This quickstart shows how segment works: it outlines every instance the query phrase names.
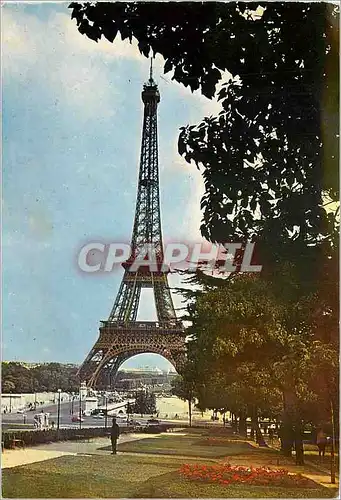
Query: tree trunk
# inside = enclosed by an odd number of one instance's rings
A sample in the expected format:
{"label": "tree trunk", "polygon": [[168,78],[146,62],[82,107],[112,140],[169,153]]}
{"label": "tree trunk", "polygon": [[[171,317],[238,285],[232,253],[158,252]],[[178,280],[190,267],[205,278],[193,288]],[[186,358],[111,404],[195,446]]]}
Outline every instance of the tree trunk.
{"label": "tree trunk", "polygon": [[334,484],[336,483],[336,472],[335,453],[335,433],[336,435],[335,429],[335,425],[334,408],[332,399],[330,398],[331,416],[332,428],[332,432],[331,453],[331,483]]}
{"label": "tree trunk", "polygon": [[257,417],[255,407],[252,407],[251,425],[251,430],[250,437],[251,439],[256,441],[256,435],[257,421]]}
{"label": "tree trunk", "polygon": [[189,416],[189,426],[192,427],[192,413],[191,400],[192,402],[191,396],[188,400]]}
{"label": "tree trunk", "polygon": [[252,424],[250,432],[250,439],[255,441],[255,430]]}
{"label": "tree trunk", "polygon": [[292,456],[293,438],[293,426],[292,421],[291,421],[287,419],[287,420],[283,422],[279,430],[279,436],[281,443],[281,451],[284,456],[290,457]]}
{"label": "tree trunk", "polygon": [[[295,392],[290,389],[283,391],[283,405],[284,407],[282,424],[279,431],[279,435],[281,442],[281,451],[285,456],[290,457],[292,456],[292,449],[295,442],[296,446],[296,434],[294,430],[294,425],[297,418],[297,398]],[[298,435],[297,436],[297,443],[299,454],[301,453]]]}
{"label": "tree trunk", "polygon": [[296,465],[304,465],[304,457],[303,436],[303,428],[302,423],[301,421],[297,419],[295,423],[294,430],[294,441],[295,449],[296,461]]}
{"label": "tree trunk", "polygon": [[263,447],[267,446],[266,444],[259,425],[258,414],[257,407],[253,406],[252,410],[251,425],[251,436],[253,440],[255,440],[258,445]]}
{"label": "tree trunk", "polygon": [[258,421],[258,417],[257,416],[256,433],[256,440],[257,444],[261,447],[267,447],[267,445],[264,439],[264,437],[261,431]]}
{"label": "tree trunk", "polygon": [[238,431],[241,436],[243,436],[247,437],[247,429],[246,414],[242,412],[240,412],[239,415],[239,422]]}
{"label": "tree trunk", "polygon": [[231,424],[233,432],[236,433],[237,431],[237,419],[235,413],[232,413],[231,416],[231,420],[232,420]]}

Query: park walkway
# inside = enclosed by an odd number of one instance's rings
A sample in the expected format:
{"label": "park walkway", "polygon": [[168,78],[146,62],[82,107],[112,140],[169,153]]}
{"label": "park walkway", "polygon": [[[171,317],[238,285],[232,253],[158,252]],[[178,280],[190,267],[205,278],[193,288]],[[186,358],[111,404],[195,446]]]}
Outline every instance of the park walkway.
{"label": "park walkway", "polygon": [[[108,438],[94,438],[94,439],[75,441],[64,441],[45,444],[30,448],[15,450],[5,450],[2,454],[2,468],[9,468],[52,459],[66,455],[98,455],[107,456],[110,452],[110,442]],[[306,477],[327,488],[334,488],[338,485],[331,484],[330,479],[330,475],[327,470],[311,463],[307,463],[303,466],[296,466],[293,460],[276,454],[270,449],[259,448],[253,441],[245,440],[253,449],[243,454],[227,456],[223,459],[213,458],[206,459],[209,461],[224,462],[228,461],[231,465],[239,465],[257,467],[282,468],[287,470],[291,473],[301,474]],[[157,438],[161,434],[132,434],[126,435],[122,434],[119,443],[123,443],[145,439]],[[170,455],[166,453],[163,454],[143,453],[144,456],[159,457],[165,458],[170,457],[174,458],[174,454]],[[180,455],[176,455],[179,460],[193,460],[193,456]],[[127,455],[142,455],[138,452],[127,452],[117,453]],[[242,441],[239,437],[238,442]]]}
{"label": "park walkway", "polygon": [[[108,455],[108,451],[104,451],[99,449],[110,445],[110,440],[106,437],[102,438],[95,438],[87,440],[73,441],[63,441],[43,444],[28,448],[11,450],[3,450],[1,458],[1,469],[10,468],[60,457],[66,455],[81,455],[87,454]],[[153,436],[153,434],[139,434],[122,435],[120,438],[120,443],[123,443]]]}

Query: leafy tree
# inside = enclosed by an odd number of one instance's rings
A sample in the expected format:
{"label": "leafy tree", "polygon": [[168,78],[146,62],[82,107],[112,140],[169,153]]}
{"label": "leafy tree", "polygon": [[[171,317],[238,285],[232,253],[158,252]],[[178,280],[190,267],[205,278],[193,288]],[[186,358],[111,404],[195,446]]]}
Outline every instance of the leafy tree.
{"label": "leafy tree", "polygon": [[[302,422],[320,423],[322,416],[322,407],[330,407],[330,393],[334,394],[333,405],[337,407],[335,396],[338,378],[337,355],[337,344],[323,342],[318,339],[319,331],[314,316],[313,300],[308,298],[303,301],[299,294],[294,292],[297,283],[284,265],[280,285],[254,276],[237,275],[227,280],[219,280],[196,273],[197,283],[202,282],[202,290],[184,292],[189,300],[187,319],[193,321],[187,332],[192,335],[189,357],[197,373],[195,388],[201,407],[211,407],[228,409],[239,416],[241,431],[245,432],[245,416],[251,416],[258,443],[262,442],[258,421],[259,415],[280,417],[284,424],[284,431],[288,437],[283,436],[284,453],[291,454],[290,436],[295,429],[296,460],[302,463]],[[315,382],[317,366],[321,366],[326,384],[321,391]]]}
{"label": "leafy tree", "polygon": [[140,391],[136,392],[135,397],[135,401],[133,409],[133,413],[139,413],[142,418],[144,414],[154,414],[156,411],[156,398],[154,393],[150,393],[146,391]]}
{"label": "leafy tree", "polygon": [[12,381],[8,379],[9,380],[5,380],[2,385],[2,391],[5,393],[14,393],[15,391],[15,383]]}
{"label": "leafy tree", "polygon": [[[337,199],[338,187],[338,63],[338,28],[336,8],[325,3],[262,3],[258,5],[245,3],[205,3],[181,2],[177,4],[152,3],[74,3],[70,4],[80,32],[97,41],[103,36],[112,43],[119,32],[123,40],[135,37],[144,56],[159,53],[165,58],[164,72],[173,71],[173,79],[194,90],[200,89],[206,97],[218,96],[223,111],[216,117],[205,118],[201,124],[183,128],[179,140],[179,151],[189,163],[192,159],[203,172],[206,190],[201,205],[204,211],[202,234],[211,241],[225,242],[255,238],[260,242],[258,257],[267,267],[272,267],[281,256],[301,258],[311,272],[311,261],[319,257],[308,246],[332,237],[335,227],[335,213],[326,213],[325,204]],[[226,71],[231,75],[218,92],[217,85]],[[306,44],[307,38],[314,43]]]}
{"label": "leafy tree", "polygon": [[9,392],[21,393],[44,392],[54,392],[60,389],[67,392],[77,391],[79,387],[79,383],[77,375],[77,368],[64,365],[57,363],[42,364],[33,368],[27,368],[19,363],[9,362],[10,363],[2,362],[2,369],[3,391],[7,392],[12,385],[6,384],[7,381],[14,385],[14,389]]}

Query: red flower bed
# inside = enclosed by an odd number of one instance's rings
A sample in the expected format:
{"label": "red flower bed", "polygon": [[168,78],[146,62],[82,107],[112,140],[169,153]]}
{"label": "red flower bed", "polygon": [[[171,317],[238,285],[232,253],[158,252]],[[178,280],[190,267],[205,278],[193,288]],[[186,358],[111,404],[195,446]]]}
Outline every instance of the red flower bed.
{"label": "red flower bed", "polygon": [[227,463],[226,464],[206,465],[193,464],[195,465],[185,464],[179,469],[179,473],[185,478],[192,481],[211,482],[226,485],[244,483],[249,485],[262,486],[302,487],[307,488],[316,488],[316,484],[312,481],[298,474],[289,474],[287,470],[283,469],[270,469],[266,467],[259,467],[259,468],[240,466],[233,466]]}

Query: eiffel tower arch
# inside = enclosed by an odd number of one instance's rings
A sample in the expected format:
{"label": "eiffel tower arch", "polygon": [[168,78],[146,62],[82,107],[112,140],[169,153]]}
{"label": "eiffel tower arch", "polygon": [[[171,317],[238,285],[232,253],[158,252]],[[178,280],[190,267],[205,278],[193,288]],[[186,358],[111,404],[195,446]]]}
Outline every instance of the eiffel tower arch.
{"label": "eiffel tower arch", "polygon": [[[179,371],[185,359],[185,336],[182,322],[177,319],[168,282],[167,271],[162,267],[163,259],[163,248],[160,209],[157,128],[157,108],[160,98],[158,87],[153,79],[151,62],[150,78],[143,87],[142,98],[144,105],[144,113],[138,185],[135,215],[131,244],[131,256],[123,265],[125,272],[115,301],[107,321],[102,321],[99,330],[99,337],[80,368],[78,373],[82,381],[86,381],[88,387],[95,387],[102,370],[109,372],[111,381],[114,381],[119,368],[124,361],[137,354],[146,353],[155,353],[163,356]],[[157,321],[136,321],[142,288],[153,288],[157,317]],[[156,264],[154,271],[147,266],[141,265],[136,270],[132,270],[132,263],[143,256],[147,245],[152,248]]]}

